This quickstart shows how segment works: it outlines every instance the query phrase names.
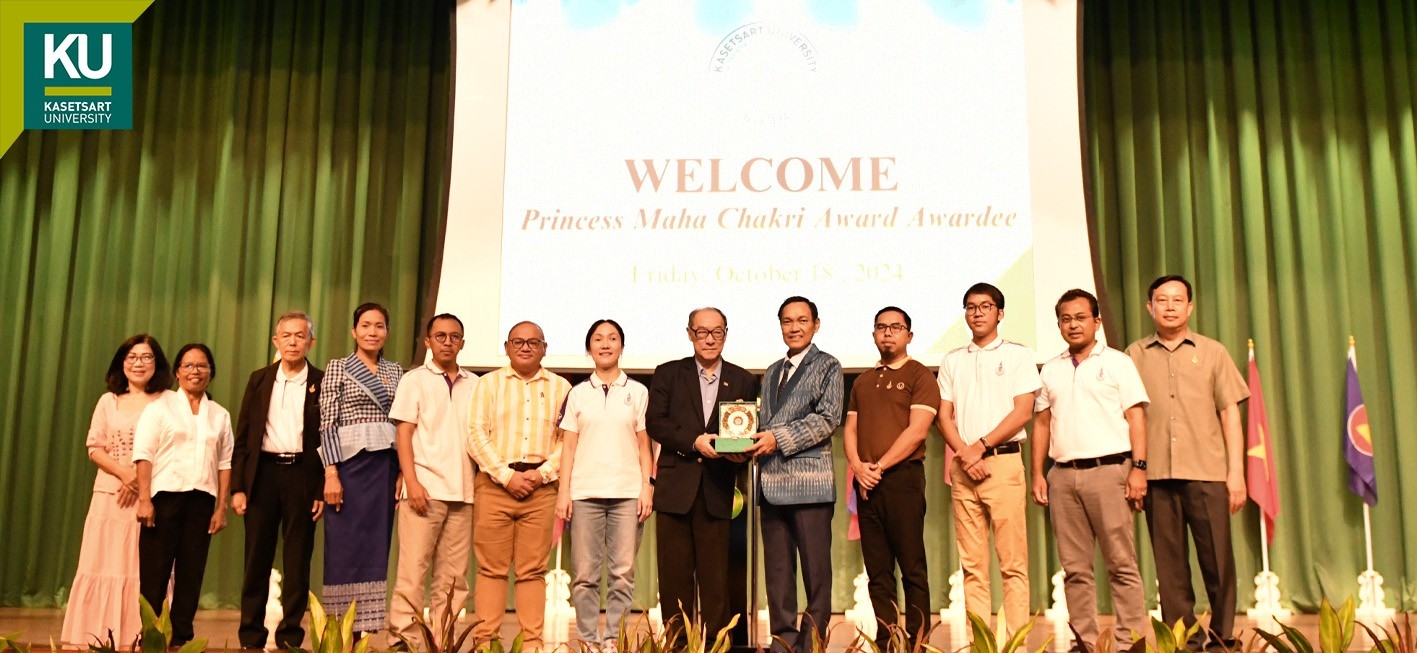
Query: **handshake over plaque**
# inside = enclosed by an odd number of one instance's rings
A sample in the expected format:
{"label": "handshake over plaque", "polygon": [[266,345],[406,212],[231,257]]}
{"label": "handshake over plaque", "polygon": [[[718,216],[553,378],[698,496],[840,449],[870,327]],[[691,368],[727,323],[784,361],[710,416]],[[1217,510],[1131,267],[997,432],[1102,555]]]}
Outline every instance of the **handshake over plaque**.
{"label": "handshake over plaque", "polygon": [[742,453],[755,442],[752,438],[758,431],[758,407],[755,402],[733,401],[733,402],[719,402],[719,424],[718,435],[714,440],[714,451],[721,453]]}

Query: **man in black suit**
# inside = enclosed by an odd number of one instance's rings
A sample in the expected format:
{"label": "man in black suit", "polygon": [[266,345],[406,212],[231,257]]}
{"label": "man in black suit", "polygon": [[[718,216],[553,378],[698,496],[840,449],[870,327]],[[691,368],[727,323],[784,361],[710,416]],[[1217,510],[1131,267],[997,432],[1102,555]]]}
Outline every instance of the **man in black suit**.
{"label": "man in black suit", "polygon": [[693,623],[698,603],[705,636],[710,640],[730,621],[730,597],[735,593],[747,593],[742,577],[733,582],[729,567],[730,529],[735,478],[745,455],[719,455],[712,444],[718,429],[717,402],[757,400],[758,377],[720,357],[727,334],[726,315],[712,307],[692,310],[686,331],[694,347],[693,356],[659,365],[652,376],[646,422],[649,436],[661,445],[653,503],[659,515],[656,525],[660,599],[667,621],[672,615]]}
{"label": "man in black suit", "polygon": [[310,364],[305,356],[314,342],[313,322],[305,313],[291,310],[278,318],[273,339],[281,360],[251,374],[241,405],[236,426],[231,475],[232,509],[245,520],[245,559],[238,638],[243,649],[264,649],[268,635],[264,622],[270,577],[278,538],[284,539],[282,600],[283,616],[275,635],[276,648],[300,647],[305,635],[300,623],[308,603],[310,563],[315,539],[315,523],[323,513],[323,470],[317,451],[320,441],[319,385],[324,372]]}

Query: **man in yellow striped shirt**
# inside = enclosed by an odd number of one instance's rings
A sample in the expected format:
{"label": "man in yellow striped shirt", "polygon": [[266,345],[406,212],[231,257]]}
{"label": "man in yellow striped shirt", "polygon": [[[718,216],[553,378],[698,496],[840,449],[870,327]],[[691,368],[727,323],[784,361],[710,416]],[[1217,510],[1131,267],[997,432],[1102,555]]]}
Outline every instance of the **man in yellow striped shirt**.
{"label": "man in yellow striped shirt", "polygon": [[554,424],[571,384],[540,366],[546,350],[544,332],[534,323],[522,322],[512,327],[504,345],[511,364],[482,377],[473,394],[467,449],[479,468],[474,485],[474,523],[473,548],[480,567],[474,593],[475,614],[480,621],[472,634],[479,646],[498,637],[505,609],[509,571],[516,571],[515,607],[526,651],[541,650],[545,600],[545,578],[553,528],[561,442]]}

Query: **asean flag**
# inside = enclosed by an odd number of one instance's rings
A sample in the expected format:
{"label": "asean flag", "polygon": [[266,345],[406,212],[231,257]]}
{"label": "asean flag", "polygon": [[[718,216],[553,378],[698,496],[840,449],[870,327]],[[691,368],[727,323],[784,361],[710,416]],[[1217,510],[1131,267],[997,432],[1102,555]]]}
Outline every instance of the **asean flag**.
{"label": "asean flag", "polygon": [[1356,358],[1354,346],[1350,338],[1347,369],[1346,414],[1344,440],[1344,455],[1349,467],[1348,485],[1350,490],[1371,507],[1378,501],[1373,444],[1367,415],[1356,369]]}

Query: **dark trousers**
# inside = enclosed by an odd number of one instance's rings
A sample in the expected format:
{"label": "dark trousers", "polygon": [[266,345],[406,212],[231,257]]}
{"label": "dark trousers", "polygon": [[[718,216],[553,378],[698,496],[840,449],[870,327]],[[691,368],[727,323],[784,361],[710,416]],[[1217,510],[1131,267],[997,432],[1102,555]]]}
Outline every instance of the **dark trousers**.
{"label": "dark trousers", "polygon": [[730,520],[717,518],[708,514],[700,493],[693,503],[688,514],[679,515],[657,512],[656,531],[659,593],[665,621],[678,616],[680,628],[676,641],[680,646],[687,641],[682,625],[701,619],[703,627],[702,635],[711,644],[720,629],[728,624],[730,617],[730,598],[734,592],[745,593],[741,577],[736,589],[729,571]]}
{"label": "dark trousers", "polygon": [[[886,471],[877,486],[863,496],[858,492],[858,514],[862,554],[869,581],[868,589],[876,618],[886,624],[898,624],[896,569],[898,564],[904,589],[906,614],[905,625],[912,647],[929,623],[930,599],[924,537],[924,522],[926,506],[923,464],[919,460],[900,464]],[[875,641],[883,648],[890,637],[889,629],[879,626]]]}
{"label": "dark trousers", "polygon": [[215,497],[202,491],[193,490],[185,492],[158,492],[152,499],[154,511],[154,527],[141,527],[139,539],[139,560],[140,594],[160,613],[168,591],[169,579],[173,582],[171,607],[172,645],[179,646],[193,639],[193,620],[197,609],[211,537],[208,532],[215,507]]}
{"label": "dark trousers", "polygon": [[245,561],[241,595],[241,614],[238,637],[243,649],[264,649],[268,634],[264,621],[271,573],[278,539],[283,540],[281,601],[284,614],[274,636],[277,648],[301,647],[304,637],[301,620],[308,606],[310,565],[315,537],[315,523],[312,519],[313,500],[308,497],[304,467],[299,464],[280,464],[263,457],[258,464],[252,487],[247,494],[247,508],[245,516]]}
{"label": "dark trousers", "polygon": [[[832,575],[831,554],[833,503],[806,504],[779,506],[763,502],[760,507],[765,579],[771,635],[782,640],[791,650],[804,651],[811,649],[813,628],[824,639],[831,615],[831,595]],[[807,609],[799,627],[797,609],[797,563],[800,556],[803,582],[807,600]],[[783,644],[774,640],[771,647],[774,652],[784,651]]]}
{"label": "dark trousers", "polygon": [[[1164,621],[1170,625],[1183,618],[1187,626],[1195,623],[1195,595],[1192,583],[1187,528],[1195,542],[1198,560],[1212,612],[1208,631],[1213,639],[1232,640],[1237,597],[1237,580],[1231,537],[1227,487],[1223,482],[1162,480],[1148,482],[1145,509],[1158,575],[1160,602]],[[1196,649],[1205,644],[1207,629],[1201,629],[1189,644]]]}

